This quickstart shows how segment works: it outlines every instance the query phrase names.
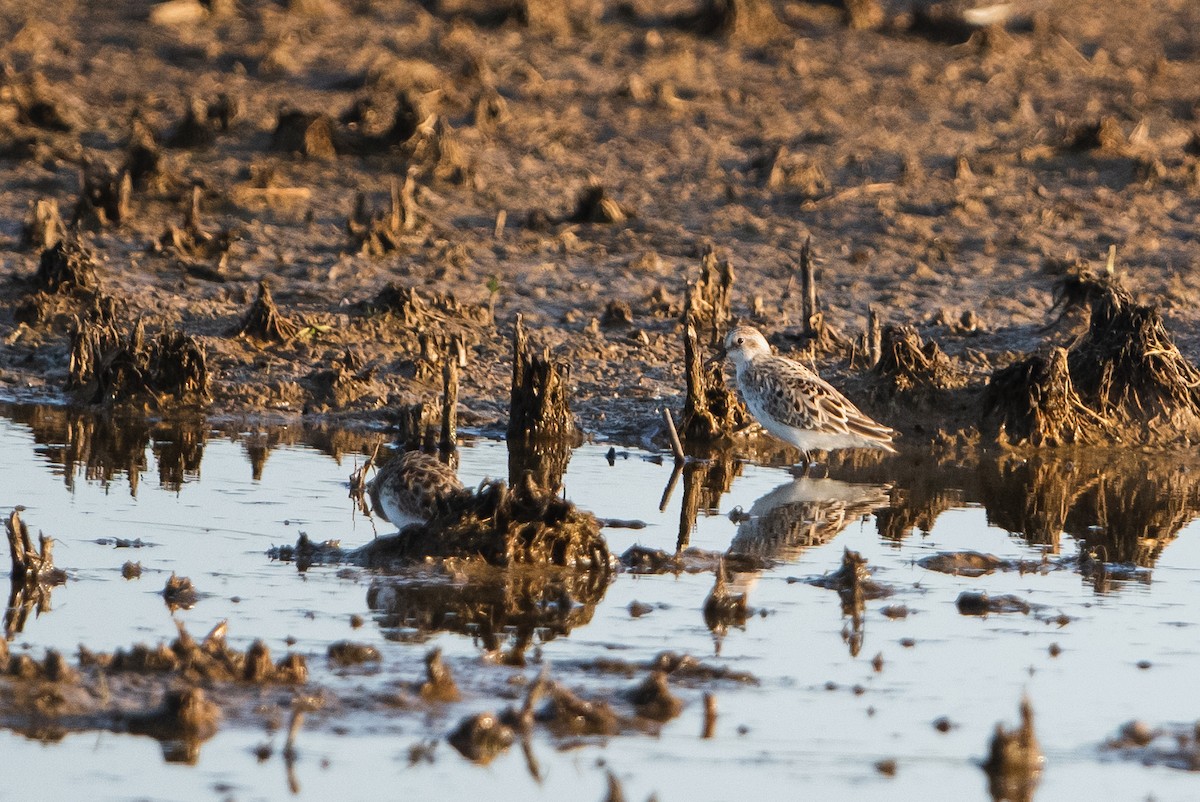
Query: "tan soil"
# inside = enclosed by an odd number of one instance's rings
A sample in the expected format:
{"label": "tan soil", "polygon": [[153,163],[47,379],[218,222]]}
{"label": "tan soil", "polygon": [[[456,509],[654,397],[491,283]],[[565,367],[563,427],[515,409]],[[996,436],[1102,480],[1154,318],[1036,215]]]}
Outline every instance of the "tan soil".
{"label": "tan soil", "polygon": [[[792,281],[801,243],[812,234],[825,321],[852,337],[864,328],[868,303],[881,308],[885,322],[915,324],[977,382],[1042,341],[1054,279],[1077,258],[1100,264],[1113,243],[1134,295],[1159,306],[1186,356],[1200,353],[1196,230],[1200,209],[1200,39],[1200,6],[1189,0],[1062,0],[1008,26],[954,43],[910,32],[908,10],[889,4],[875,29],[851,30],[836,5],[773,2],[778,27],[755,15],[708,36],[676,23],[699,3],[518,2],[525,14],[497,22],[494,3],[319,0],[171,3],[148,15],[148,4],[0,1],[1,258],[0,393],[15,397],[62,397],[68,369],[70,317],[83,302],[44,299],[42,321],[16,322],[38,264],[38,251],[21,248],[22,222],[39,199],[54,199],[70,224],[84,162],[125,163],[136,116],[160,137],[201,146],[162,148],[162,172],[134,191],[120,223],[85,232],[101,292],[122,303],[121,320],[145,318],[151,333],[167,325],[197,336],[208,353],[212,413],[308,413],[383,419],[399,403],[437,397],[441,374],[423,361],[416,326],[463,339],[469,363],[460,373],[464,425],[505,425],[511,324],[519,311],[534,338],[571,363],[577,411],[586,430],[628,435],[651,430],[663,401],[682,408],[682,344],[677,315],[707,242],[735,264],[734,313],[778,336],[800,321],[800,294]],[[282,315],[299,325],[299,335],[282,344],[234,337],[265,277]],[[418,288],[434,311],[412,317],[380,314],[368,304],[390,281]],[[399,92],[420,107],[429,131],[385,148]],[[310,112],[292,146],[308,148],[309,158],[270,150],[279,114],[284,108]],[[479,311],[430,302],[436,291],[484,308],[494,300],[496,327]],[[858,372],[842,354],[819,365],[837,379]],[[338,118],[366,98],[377,102],[354,127]],[[240,109],[226,131],[203,116],[229,116],[222,92]],[[200,226],[187,217],[194,183],[202,186]],[[388,198],[412,168],[412,181],[389,217]]]}

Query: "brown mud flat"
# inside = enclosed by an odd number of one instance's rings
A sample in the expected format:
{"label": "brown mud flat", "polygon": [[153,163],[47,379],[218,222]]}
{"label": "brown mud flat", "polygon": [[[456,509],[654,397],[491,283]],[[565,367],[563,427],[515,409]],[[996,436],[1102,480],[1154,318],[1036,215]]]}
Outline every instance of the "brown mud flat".
{"label": "brown mud flat", "polygon": [[[1082,260],[1098,265],[1116,244],[1123,281],[1136,300],[1156,307],[1187,357],[1198,356],[1194,231],[1200,205],[1196,86],[1200,75],[1196,5],[1076,0],[1016,14],[1006,27],[981,30],[900,4],[718,3],[517,3],[503,13],[470,0],[431,4],[325,1],[288,3],[0,4],[0,157],[6,166],[1,196],[0,392],[12,397],[105,399],[105,388],[145,385],[153,405],[182,393],[211,413],[394,420],[408,404],[435,400],[448,354],[459,360],[461,423],[504,428],[512,320],[521,313],[533,338],[567,364],[584,430],[639,438],[657,426],[659,406],[683,407],[681,311],[708,245],[733,264],[732,315],[760,324],[785,351],[793,347],[805,311],[797,274],[801,243],[812,236],[822,323],[835,333],[816,362],[862,406],[919,442],[978,423],[977,395],[992,372],[1069,335],[1045,332],[1056,282]],[[925,349],[894,364],[932,368],[937,386],[893,372],[883,393],[851,345],[865,329],[869,303],[885,324],[912,326]],[[63,236],[71,241],[61,258],[42,257]],[[275,306],[255,304],[264,280]]]}

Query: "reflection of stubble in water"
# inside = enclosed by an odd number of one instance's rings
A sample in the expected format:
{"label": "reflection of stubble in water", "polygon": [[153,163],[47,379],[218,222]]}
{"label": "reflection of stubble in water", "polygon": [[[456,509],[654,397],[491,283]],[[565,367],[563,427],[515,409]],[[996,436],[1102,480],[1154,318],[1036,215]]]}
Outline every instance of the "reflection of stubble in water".
{"label": "reflection of stubble in water", "polygon": [[367,604],[377,612],[379,624],[387,630],[386,638],[400,640],[422,640],[436,632],[448,631],[473,636],[488,653],[498,651],[510,635],[513,640],[513,658],[519,661],[523,651],[536,636],[542,640],[551,640],[589,622],[612,577],[609,572],[583,572],[541,567],[515,567],[504,569],[477,565],[464,566],[458,581],[382,580],[368,590]]}

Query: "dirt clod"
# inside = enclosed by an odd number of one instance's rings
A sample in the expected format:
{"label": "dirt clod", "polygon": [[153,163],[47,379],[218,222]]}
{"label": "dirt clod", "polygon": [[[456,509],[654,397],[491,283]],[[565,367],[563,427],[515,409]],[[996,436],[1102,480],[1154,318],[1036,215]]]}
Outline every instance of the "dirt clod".
{"label": "dirt clod", "polygon": [[328,659],[335,664],[344,667],[362,664],[368,662],[378,662],[382,659],[378,649],[370,645],[343,640],[331,643],[327,650]]}
{"label": "dirt clod", "polygon": [[71,360],[67,388],[76,390],[81,397],[94,404],[108,404],[150,399],[160,404],[170,400],[198,399],[207,396],[209,380],[205,349],[196,339],[180,331],[163,331],[148,341],[143,323],[139,320],[128,333],[120,333],[114,324],[90,316],[76,322],[72,331]]}
{"label": "dirt clod", "polygon": [[890,395],[923,391],[929,392],[960,387],[966,382],[950,360],[933,339],[925,343],[915,328],[908,326],[886,325],[882,329],[880,357],[872,372],[884,393]]}
{"label": "dirt clod", "polygon": [[168,607],[173,611],[180,608],[189,609],[194,606],[198,598],[197,593],[191,580],[186,577],[180,577],[173,573],[166,584],[162,593]]}
{"label": "dirt clod", "polygon": [[982,428],[985,434],[1001,443],[1016,446],[1050,447],[1100,442],[1111,436],[1112,426],[1106,418],[1087,407],[1077,393],[1071,379],[1067,350],[1055,347],[1047,355],[1034,355],[994,373],[985,392]]}
{"label": "dirt clod", "polygon": [[271,149],[299,156],[316,159],[334,159],[337,155],[335,143],[335,123],[327,114],[307,112],[294,109],[284,109],[279,114],[270,144]]}
{"label": "dirt clod", "polygon": [[678,716],[682,710],[683,704],[681,700],[670,692],[666,672],[659,670],[650,673],[645,680],[629,692],[629,698],[640,716],[657,721],[664,722]]}
{"label": "dirt clod", "polygon": [[107,164],[98,162],[86,166],[81,175],[81,190],[72,217],[72,225],[90,229],[98,229],[109,225],[118,226],[128,218],[132,191],[132,178],[127,170],[114,168]]}
{"label": "dirt clod", "polygon": [[471,761],[485,765],[510,747],[515,740],[515,736],[511,728],[504,724],[492,713],[480,713],[462,720],[458,726],[447,738],[450,744],[464,756]]}

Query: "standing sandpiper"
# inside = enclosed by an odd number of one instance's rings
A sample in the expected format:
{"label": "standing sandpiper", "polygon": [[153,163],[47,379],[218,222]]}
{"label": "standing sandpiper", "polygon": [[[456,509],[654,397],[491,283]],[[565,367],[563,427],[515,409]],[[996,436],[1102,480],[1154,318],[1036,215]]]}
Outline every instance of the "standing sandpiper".
{"label": "standing sandpiper", "polygon": [[809,462],[809,451],[815,449],[829,451],[846,448],[876,448],[895,453],[891,443],[895,432],[864,414],[837,390],[802,364],[781,356],[773,355],[764,336],[754,327],[737,327],[729,332],[724,339],[724,352],[736,367],[737,384],[746,405],[753,416],[771,435],[803,451],[805,465]]}
{"label": "standing sandpiper", "polygon": [[417,451],[410,451],[390,460],[366,486],[374,511],[399,529],[415,523],[424,523],[434,516],[446,500],[465,491],[453,469],[439,461],[436,457]]}

